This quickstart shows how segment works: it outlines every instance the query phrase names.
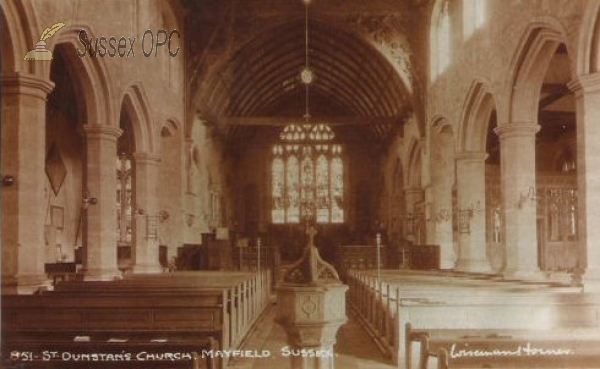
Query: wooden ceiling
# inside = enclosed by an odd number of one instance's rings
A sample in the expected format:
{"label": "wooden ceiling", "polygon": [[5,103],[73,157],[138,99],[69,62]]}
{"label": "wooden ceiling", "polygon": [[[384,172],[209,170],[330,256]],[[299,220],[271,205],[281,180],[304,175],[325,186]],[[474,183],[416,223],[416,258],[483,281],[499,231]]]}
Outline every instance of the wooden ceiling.
{"label": "wooden ceiling", "polygon": [[[305,112],[305,87],[299,76],[305,64],[305,9],[302,0],[206,0],[200,1],[182,1],[185,10],[188,41],[188,87],[194,111],[224,134],[230,141],[245,142],[257,136],[257,132],[276,131],[292,120],[301,120]],[[315,78],[310,86],[309,101],[312,121],[330,122],[338,135],[343,138],[358,136],[377,142],[385,141],[413,113],[413,73],[409,38],[419,14],[424,14],[425,2],[412,0],[313,0],[309,7],[309,64]]]}

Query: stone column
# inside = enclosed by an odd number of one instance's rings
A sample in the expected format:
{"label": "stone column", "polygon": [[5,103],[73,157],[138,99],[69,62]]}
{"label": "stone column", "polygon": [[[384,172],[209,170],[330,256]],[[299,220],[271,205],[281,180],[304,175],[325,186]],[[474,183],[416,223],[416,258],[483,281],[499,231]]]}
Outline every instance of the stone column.
{"label": "stone column", "polygon": [[[452,189],[453,183],[449,182],[447,183],[441,183],[435,186],[434,204],[430,218],[430,224],[434,224],[435,231],[434,235],[434,239],[432,243],[440,245],[440,267],[443,269],[451,269],[455,267],[456,257],[453,245],[452,210]],[[448,178],[450,181],[454,178]],[[454,163],[449,164],[454,166]]]}
{"label": "stone column", "polygon": [[85,280],[110,280],[120,275],[117,265],[117,238],[116,193],[117,179],[116,175],[117,139],[122,133],[121,128],[87,124],[83,126],[83,133],[86,139],[86,164],[84,192],[84,197],[97,199],[97,203],[89,203],[84,211],[83,234],[83,271]]}
{"label": "stone column", "polygon": [[480,152],[461,152],[456,157],[457,204],[458,218],[459,252],[456,269],[471,272],[489,272],[491,268],[487,254],[486,245],[485,193],[485,160],[488,154]]}
{"label": "stone column", "polygon": [[416,204],[421,201],[422,201],[424,194],[423,190],[421,188],[409,187],[404,189],[405,198],[406,204],[406,216],[411,223],[404,225],[406,233],[405,236],[408,241],[414,242],[417,240],[416,229],[415,225],[417,220],[416,217]]}
{"label": "stone column", "polygon": [[145,153],[134,153],[134,179],[133,184],[134,188],[133,203],[134,220],[133,255],[133,271],[136,273],[157,273],[162,271],[159,261],[158,239],[156,233],[158,208],[157,193],[157,186],[159,167],[159,156]]}
{"label": "stone column", "polygon": [[500,138],[501,150],[501,185],[504,226],[506,261],[504,275],[522,278],[533,278],[539,276],[537,233],[537,202],[535,193],[536,185],[535,142],[535,135],[539,130],[539,126],[534,123],[510,123],[496,128],[495,131]]}
{"label": "stone column", "polygon": [[42,283],[46,279],[43,268],[44,258],[44,225],[47,203],[44,192],[44,186],[47,181],[45,170],[46,147],[45,143],[46,121],[46,98],[54,86],[51,81],[24,74],[1,75],[0,86],[2,107],[1,112],[1,147],[2,189],[1,193],[2,205],[2,293],[13,293],[20,289],[34,288]]}
{"label": "stone column", "polygon": [[575,92],[576,100],[577,130],[577,164],[578,186],[578,237],[580,248],[580,267],[585,268],[584,281],[584,290],[589,291],[600,291],[600,234],[600,152],[597,147],[600,139],[600,84],[600,72],[590,75],[582,76],[568,86]]}

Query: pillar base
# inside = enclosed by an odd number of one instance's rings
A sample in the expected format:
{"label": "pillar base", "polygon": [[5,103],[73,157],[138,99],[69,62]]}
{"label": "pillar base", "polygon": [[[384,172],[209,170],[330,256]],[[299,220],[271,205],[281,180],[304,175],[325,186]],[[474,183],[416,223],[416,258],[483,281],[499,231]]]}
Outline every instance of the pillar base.
{"label": "pillar base", "polygon": [[1,290],[2,294],[16,294],[17,292],[17,285],[18,285],[16,277],[13,275],[2,275]]}
{"label": "pillar base", "polygon": [[600,269],[593,269],[591,270],[587,270],[583,276],[581,277],[581,281],[583,285],[584,292],[600,293]]}
{"label": "pillar base", "polygon": [[513,279],[525,281],[529,281],[538,282],[542,281],[545,282],[549,281],[548,275],[537,268],[536,270],[506,270],[502,272],[504,279]]}
{"label": "pillar base", "polygon": [[162,273],[163,271],[163,267],[158,263],[154,264],[137,264],[133,266],[132,271],[133,274],[153,274]]}
{"label": "pillar base", "polygon": [[1,293],[9,295],[12,294],[30,294],[35,292],[42,288],[48,288],[51,284],[49,279],[44,275],[31,275],[25,276],[3,275],[1,285]]}
{"label": "pillar base", "polygon": [[117,280],[122,278],[121,272],[117,269],[88,269],[86,270],[82,270],[83,275],[85,281],[106,281]]}
{"label": "pillar base", "polygon": [[486,260],[466,259],[458,260],[456,264],[455,270],[463,272],[478,273],[491,273],[492,271],[490,263]]}

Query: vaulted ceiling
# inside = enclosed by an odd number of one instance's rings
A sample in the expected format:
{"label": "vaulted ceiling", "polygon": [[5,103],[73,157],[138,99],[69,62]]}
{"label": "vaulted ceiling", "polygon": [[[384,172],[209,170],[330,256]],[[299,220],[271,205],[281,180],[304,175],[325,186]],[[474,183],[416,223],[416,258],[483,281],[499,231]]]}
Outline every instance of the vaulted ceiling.
{"label": "vaulted ceiling", "polygon": [[[305,110],[305,86],[299,78],[305,63],[305,8],[302,0],[205,0],[184,2],[188,40],[188,88],[193,111],[213,125],[230,140],[245,142],[258,135],[275,137],[282,126],[294,120],[301,120]],[[315,77],[310,87],[309,100],[312,122],[329,122],[340,138],[351,140],[355,136],[378,143],[385,140],[400,127],[413,112],[415,90],[414,43],[418,42],[419,19],[426,13],[424,2],[412,0],[313,0],[309,7],[309,65]]]}

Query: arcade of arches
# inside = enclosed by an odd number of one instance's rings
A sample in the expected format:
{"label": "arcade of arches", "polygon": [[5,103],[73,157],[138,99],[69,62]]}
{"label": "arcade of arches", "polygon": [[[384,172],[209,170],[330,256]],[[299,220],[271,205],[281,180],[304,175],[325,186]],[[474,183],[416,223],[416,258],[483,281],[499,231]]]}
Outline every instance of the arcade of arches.
{"label": "arcade of arches", "polygon": [[[285,262],[296,259],[305,245],[303,215],[318,214],[316,242],[324,257],[334,262],[340,245],[372,244],[379,232],[386,246],[400,253],[406,245],[439,245],[439,268],[538,279],[579,277],[590,290],[600,282],[600,124],[600,0],[521,1],[509,8],[503,0],[429,0],[311,1],[310,6],[308,55],[315,78],[310,86],[311,122],[327,124],[332,134],[326,145],[317,143],[314,150],[333,150],[325,155],[294,164],[294,154],[272,153],[295,145],[282,142],[281,133],[288,123],[303,122],[306,88],[298,76],[305,62],[303,1],[77,1],[7,0],[0,2],[1,66],[2,285],[5,292],[30,290],[49,281],[43,270],[46,263],[77,262],[85,280],[110,279],[123,273],[157,273],[186,245],[203,245],[203,235],[227,232],[234,251],[241,241],[253,244],[258,237]],[[138,38],[134,57],[78,56],[79,32],[84,28],[92,41],[99,37]],[[169,50],[181,49],[174,57],[165,45],[148,58],[141,52],[143,32],[176,29],[181,37],[172,37]],[[67,25],[46,41],[53,61],[23,61],[44,29],[60,20]],[[394,269],[411,267],[399,257],[389,263]],[[236,261],[222,261],[221,267],[237,269]],[[318,204],[304,208],[311,198]]]}

